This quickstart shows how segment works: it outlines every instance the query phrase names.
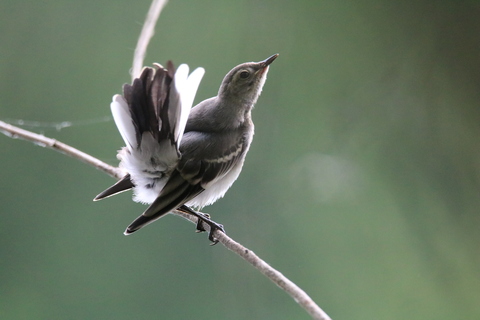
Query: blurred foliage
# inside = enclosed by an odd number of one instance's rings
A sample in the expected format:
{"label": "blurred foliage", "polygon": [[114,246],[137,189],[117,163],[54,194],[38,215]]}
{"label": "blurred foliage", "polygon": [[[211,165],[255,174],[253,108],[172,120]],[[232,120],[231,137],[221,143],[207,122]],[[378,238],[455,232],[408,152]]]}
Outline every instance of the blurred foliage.
{"label": "blurred foliage", "polygon": [[[269,78],[254,113],[256,135],[242,174],[225,198],[206,210],[237,240],[246,245],[302,287],[335,319],[476,319],[480,317],[479,219],[480,197],[480,89],[480,5],[478,1],[256,1],[171,1],[163,12],[145,63],[173,61],[206,68],[207,72],[196,101],[215,95],[223,76],[234,66],[245,61],[259,61],[276,52],[281,54],[270,69]],[[222,246],[209,247],[206,235],[194,234],[194,226],[170,215],[129,238],[121,235],[126,225],[145,209],[126,193],[95,204],[90,200],[112,182],[109,177],[79,162],[34,145],[0,136],[1,219],[0,230],[0,319],[308,319],[308,315],[276,287]],[[150,1],[2,1],[0,5],[0,120],[18,119],[42,122],[30,129],[58,139],[115,165],[115,152],[123,144],[113,122],[96,122],[109,114],[110,96],[120,92],[122,83],[128,82],[133,50]],[[53,124],[71,120],[75,125],[58,131]]]}

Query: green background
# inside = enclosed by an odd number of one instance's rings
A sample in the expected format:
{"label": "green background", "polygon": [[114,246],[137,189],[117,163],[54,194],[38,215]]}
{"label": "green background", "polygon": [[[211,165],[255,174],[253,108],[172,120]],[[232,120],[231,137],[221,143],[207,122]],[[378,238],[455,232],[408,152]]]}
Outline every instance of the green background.
{"label": "green background", "polygon": [[[272,64],[264,90],[253,113],[257,131],[241,176],[223,200],[204,210],[225,226],[229,235],[251,249],[300,286],[334,319],[480,319],[480,106],[480,5],[478,1],[305,1],[174,1],[169,3],[162,14],[145,63],[168,61],[204,67],[207,71],[195,101],[214,96],[223,77],[233,66],[246,61],[259,61],[278,51],[280,57]],[[171,215],[130,236],[123,236],[124,228],[146,208],[132,201],[129,192],[94,204],[91,199],[114,180],[82,163],[52,151],[0,135],[0,319],[309,319],[308,315],[285,294],[238,257],[219,245],[210,248],[206,235],[194,233],[194,225]],[[114,165],[116,151],[123,143],[112,120],[107,121],[111,96],[120,92],[123,83],[128,82],[134,48],[150,1],[23,1],[3,0],[0,5],[0,119],[14,123],[19,120],[39,122],[25,128],[61,140]],[[56,131],[55,124],[72,120],[73,126]]]}

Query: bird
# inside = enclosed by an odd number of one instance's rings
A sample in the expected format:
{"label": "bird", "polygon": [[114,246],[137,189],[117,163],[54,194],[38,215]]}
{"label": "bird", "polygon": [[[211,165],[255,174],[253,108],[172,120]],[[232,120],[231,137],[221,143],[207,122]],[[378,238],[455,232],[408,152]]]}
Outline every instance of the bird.
{"label": "bird", "polygon": [[96,196],[94,202],[133,188],[133,200],[150,206],[126,228],[124,234],[129,235],[162,217],[173,210],[177,210],[197,216],[197,231],[205,231],[202,222],[210,226],[209,239],[214,244],[219,241],[214,236],[214,230],[225,232],[224,226],[210,219],[209,215],[198,211],[222,198],[238,177],[241,171],[254,134],[254,125],[252,121],[251,112],[263,88],[270,65],[279,55],[275,54],[262,61],[242,63],[229,71],[222,81],[217,95],[201,102],[192,108],[193,100],[205,71],[202,67],[195,69],[190,75],[188,65],[182,63],[176,70],[172,62],[168,61],[165,67],[155,63],[153,67],[144,67],[139,77],[134,79],[132,83],[123,85],[123,95],[114,95],[110,107],[116,125],[126,145],[118,151],[119,167],[127,173],[122,179]]}

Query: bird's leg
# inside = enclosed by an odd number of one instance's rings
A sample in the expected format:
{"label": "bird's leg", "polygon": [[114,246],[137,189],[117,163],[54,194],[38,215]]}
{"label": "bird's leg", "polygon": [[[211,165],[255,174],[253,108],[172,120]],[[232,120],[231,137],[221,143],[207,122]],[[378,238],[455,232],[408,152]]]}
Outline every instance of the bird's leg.
{"label": "bird's leg", "polygon": [[[198,217],[196,227],[196,232],[199,233],[204,232],[206,231],[204,227],[203,226],[203,221],[200,217],[199,219]],[[208,219],[210,219],[210,215],[207,213],[200,212],[196,212],[197,214],[202,216]]]}
{"label": "bird's leg", "polygon": [[210,226],[209,236],[209,240],[212,241],[212,245],[218,244],[218,240],[213,237],[213,231],[218,230],[224,233],[225,233],[225,229],[224,229],[223,225],[219,224],[212,220],[211,220],[209,215],[204,213],[198,212],[185,205],[183,205],[176,210],[178,210],[183,212],[189,214],[196,216],[198,219],[196,228],[197,232],[201,232],[206,231],[202,225],[202,221]]}

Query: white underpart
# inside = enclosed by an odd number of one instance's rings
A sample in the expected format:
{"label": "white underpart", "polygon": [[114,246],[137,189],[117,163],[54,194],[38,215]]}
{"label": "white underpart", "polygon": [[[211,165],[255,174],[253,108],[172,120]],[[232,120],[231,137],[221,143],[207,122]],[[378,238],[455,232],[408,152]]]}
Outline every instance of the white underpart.
{"label": "white underpart", "polygon": [[240,173],[243,166],[244,159],[240,159],[242,160],[226,174],[221,178],[216,180],[215,184],[210,184],[203,192],[193,199],[186,203],[186,205],[200,209],[215,202],[219,199],[222,198],[238,177]]}
{"label": "white underpart", "polygon": [[[269,70],[269,66],[267,66],[264,70],[261,78],[259,84],[259,88],[260,88],[257,93],[257,100],[260,95],[263,89],[263,87],[266,81],[268,72]],[[256,103],[256,98],[255,101]]]}
{"label": "white underpart", "polygon": [[[115,95],[111,104],[111,111],[118,129],[127,147],[119,151],[118,157],[121,161],[119,166],[129,173],[134,184],[134,201],[145,203],[152,203],[159,195],[172,171],[176,166],[179,160],[175,146],[170,145],[170,141],[164,141],[159,144],[150,133],[143,133],[141,140],[140,147],[137,148],[136,133],[127,103],[122,95]],[[189,67],[182,63],[176,71],[170,93],[170,107],[176,108],[177,112],[176,116],[178,120],[174,133],[179,147],[198,86],[205,72],[203,68],[198,68],[188,76]],[[153,188],[147,188],[146,185],[153,185]]]}

